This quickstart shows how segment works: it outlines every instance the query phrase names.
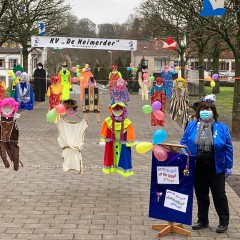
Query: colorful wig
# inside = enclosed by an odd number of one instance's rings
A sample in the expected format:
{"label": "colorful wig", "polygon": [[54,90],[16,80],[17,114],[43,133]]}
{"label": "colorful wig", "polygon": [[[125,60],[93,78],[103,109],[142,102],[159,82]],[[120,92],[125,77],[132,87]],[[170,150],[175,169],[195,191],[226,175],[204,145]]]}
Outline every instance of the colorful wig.
{"label": "colorful wig", "polygon": [[0,112],[2,112],[2,108],[5,106],[9,106],[13,107],[13,112],[10,117],[14,115],[18,110],[18,102],[16,102],[14,98],[6,98],[0,101]]}

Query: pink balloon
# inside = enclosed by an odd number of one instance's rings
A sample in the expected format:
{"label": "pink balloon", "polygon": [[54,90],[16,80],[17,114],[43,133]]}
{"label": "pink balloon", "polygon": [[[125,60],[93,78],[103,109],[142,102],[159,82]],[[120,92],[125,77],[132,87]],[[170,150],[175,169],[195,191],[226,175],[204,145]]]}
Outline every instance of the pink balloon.
{"label": "pink balloon", "polygon": [[144,79],[144,82],[142,83],[147,84],[149,83],[147,79]]}
{"label": "pink balloon", "polygon": [[55,107],[55,108],[57,112],[57,113],[62,114],[64,114],[66,111],[65,106],[62,104],[60,104]]}
{"label": "pink balloon", "polygon": [[154,145],[153,150],[154,155],[157,160],[161,161],[165,161],[167,159],[168,155],[168,154],[165,148],[162,147],[158,145]]}
{"label": "pink balloon", "polygon": [[80,80],[76,77],[73,77],[72,80],[72,82],[78,82]]}
{"label": "pink balloon", "polygon": [[152,110],[155,111],[162,109],[161,108],[161,103],[158,101],[154,101],[156,102],[153,102],[152,106]]}
{"label": "pink balloon", "polygon": [[76,71],[76,67],[72,67],[71,70],[75,72]]}
{"label": "pink balloon", "polygon": [[157,111],[153,111],[153,114],[156,119],[160,121],[164,119],[164,113],[162,111],[158,110]]}
{"label": "pink balloon", "polygon": [[130,66],[131,68],[135,66],[134,65],[133,63],[130,63]]}
{"label": "pink balloon", "polygon": [[149,77],[147,73],[144,73],[143,75],[143,79],[146,80],[148,80]]}

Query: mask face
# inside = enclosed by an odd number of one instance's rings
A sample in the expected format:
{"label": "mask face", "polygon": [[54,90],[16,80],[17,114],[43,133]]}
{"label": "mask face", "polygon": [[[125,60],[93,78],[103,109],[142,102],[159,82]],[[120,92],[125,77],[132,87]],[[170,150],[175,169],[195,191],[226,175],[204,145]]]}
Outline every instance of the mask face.
{"label": "mask face", "polygon": [[200,118],[203,120],[210,120],[212,118],[213,114],[211,110],[204,110],[200,111]]}
{"label": "mask face", "polygon": [[115,106],[112,110],[113,115],[117,117],[122,115],[123,111],[123,108],[122,107],[117,105],[118,106]]}
{"label": "mask face", "polygon": [[178,82],[178,87],[181,88],[183,87],[183,83],[182,82]]}
{"label": "mask face", "polygon": [[4,116],[10,116],[13,112],[14,108],[12,106],[6,105],[2,107],[2,112]]}
{"label": "mask face", "polygon": [[42,67],[40,66],[38,66],[38,69],[42,69]]}

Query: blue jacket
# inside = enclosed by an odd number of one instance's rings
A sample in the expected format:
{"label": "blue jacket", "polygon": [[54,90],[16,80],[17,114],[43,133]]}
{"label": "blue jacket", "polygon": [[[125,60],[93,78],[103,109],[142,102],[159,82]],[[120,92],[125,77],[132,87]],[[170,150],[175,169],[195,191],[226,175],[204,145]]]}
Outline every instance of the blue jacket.
{"label": "blue jacket", "polygon": [[[227,167],[228,168],[232,168],[233,164],[233,151],[231,137],[227,126],[220,122],[214,122],[213,127],[214,150],[214,156],[216,169],[216,173],[220,173],[225,171]],[[192,155],[196,156],[197,154],[197,145],[195,144],[195,140],[198,128],[199,127],[198,120],[194,120],[188,123],[188,125],[184,132],[183,136],[180,142],[181,145],[184,145],[188,147]]]}

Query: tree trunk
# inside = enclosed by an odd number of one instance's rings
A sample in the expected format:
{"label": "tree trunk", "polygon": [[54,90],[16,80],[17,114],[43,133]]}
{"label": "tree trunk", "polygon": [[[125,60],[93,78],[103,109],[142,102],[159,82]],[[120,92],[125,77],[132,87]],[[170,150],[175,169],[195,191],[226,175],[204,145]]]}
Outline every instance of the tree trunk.
{"label": "tree trunk", "polygon": [[[233,104],[232,115],[232,135],[238,138],[239,140],[240,134],[240,96],[240,79],[235,79],[234,90]],[[239,78],[240,74],[240,52],[239,50],[238,58],[235,57],[236,68],[235,72],[235,76]]]}
{"label": "tree trunk", "polygon": [[199,63],[199,70],[198,68],[199,74],[199,98],[200,98],[204,96],[205,96],[205,89],[204,74],[204,56],[202,51],[198,51]]}
{"label": "tree trunk", "polygon": [[186,64],[185,57],[184,58],[185,51],[181,51],[180,54],[180,64],[181,74],[182,78],[185,78],[185,68]]}
{"label": "tree trunk", "polygon": [[[220,56],[220,52],[218,47],[218,43],[217,41],[214,47],[213,56],[213,74],[218,73],[219,69],[219,65],[220,61],[219,62]],[[215,94],[220,93],[220,82],[219,80],[215,80],[215,85],[216,83],[215,87],[212,88],[212,93]]]}
{"label": "tree trunk", "polygon": [[23,48],[22,53],[22,61],[24,62],[22,62],[24,70],[24,71],[28,73],[28,58],[29,52],[27,50],[23,50],[26,48]]}

